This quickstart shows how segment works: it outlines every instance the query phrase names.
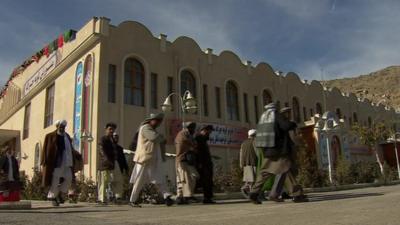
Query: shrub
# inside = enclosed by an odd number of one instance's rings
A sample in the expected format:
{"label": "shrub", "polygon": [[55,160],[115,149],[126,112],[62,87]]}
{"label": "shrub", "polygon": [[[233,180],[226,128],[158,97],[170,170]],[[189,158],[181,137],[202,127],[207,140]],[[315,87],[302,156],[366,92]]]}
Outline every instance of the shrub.
{"label": "shrub", "polygon": [[390,167],[386,162],[385,162],[383,166],[383,175],[379,177],[379,179],[382,183],[387,184],[394,180],[398,179],[398,174],[395,168]]}
{"label": "shrub", "polygon": [[83,202],[95,202],[97,198],[97,188],[96,183],[92,180],[88,178],[84,178],[84,176],[82,175],[78,175],[80,176],[76,177],[76,187],[75,192],[78,196],[78,201]]}
{"label": "shrub", "polygon": [[364,161],[360,161],[356,162],[351,165],[352,173],[355,179],[354,183],[371,183],[375,182],[375,180],[381,176],[379,167],[378,163],[374,162]]}
{"label": "shrub", "polygon": [[342,185],[347,184],[351,184],[355,183],[356,179],[356,177],[352,168],[352,167],[351,163],[342,157],[340,157],[340,159],[338,161],[337,166],[335,170],[335,180],[337,184]]}
{"label": "shrub", "polygon": [[218,164],[215,168],[214,175],[214,190],[217,192],[234,192],[239,191],[241,186],[242,186],[242,180],[243,172],[241,168],[240,167],[239,162],[237,159],[233,159],[231,162],[230,170],[227,172],[223,172],[223,168],[219,165]]}
{"label": "shrub", "polygon": [[22,193],[22,198],[28,200],[46,200],[47,196],[46,190],[42,186],[42,175],[38,170],[34,169],[34,172],[31,180],[30,181],[27,175],[22,175],[21,180],[24,186],[24,190]]}
{"label": "shrub", "polygon": [[300,137],[298,138],[297,153],[295,159],[296,164],[298,168],[298,173],[297,177],[298,183],[304,187],[323,187],[328,185],[328,175],[326,171],[319,168],[317,159],[316,154],[309,150],[307,145],[303,139]]}

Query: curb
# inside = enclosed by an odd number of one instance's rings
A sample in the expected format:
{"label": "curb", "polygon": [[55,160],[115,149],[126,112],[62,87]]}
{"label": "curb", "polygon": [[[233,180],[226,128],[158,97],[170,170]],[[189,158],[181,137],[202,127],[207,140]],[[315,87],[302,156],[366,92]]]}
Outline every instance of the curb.
{"label": "curb", "polygon": [[30,209],[32,208],[31,201],[27,201],[23,200],[22,201],[14,202],[4,202],[0,203],[0,210],[5,210],[16,209],[14,210],[23,209]]}
{"label": "curb", "polygon": [[333,186],[317,188],[305,188],[304,191],[305,193],[324,192],[339,191],[346,190],[359,189],[373,187],[387,186],[396,185],[400,184],[400,181],[392,181],[394,182],[386,183],[381,182],[373,183],[369,183],[353,184],[347,185]]}
{"label": "curb", "polygon": [[[374,183],[350,184],[352,185],[331,186],[327,187],[315,188],[304,188],[304,192],[307,193],[329,192],[336,191],[351,190],[356,189],[360,189],[374,187],[386,186],[399,185],[400,181],[392,181],[394,182],[386,183],[386,184],[382,182]],[[228,200],[241,199],[245,199],[241,193],[239,192],[231,192],[227,193],[215,193],[214,195],[214,199],[217,200]],[[200,195],[199,193],[198,197],[202,197],[201,193]]]}

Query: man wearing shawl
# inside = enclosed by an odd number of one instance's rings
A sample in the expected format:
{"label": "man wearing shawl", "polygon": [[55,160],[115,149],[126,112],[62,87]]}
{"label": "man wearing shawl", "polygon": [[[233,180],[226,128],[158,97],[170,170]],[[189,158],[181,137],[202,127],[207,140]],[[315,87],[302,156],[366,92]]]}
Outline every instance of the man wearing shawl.
{"label": "man wearing shawl", "polygon": [[166,140],[163,135],[156,130],[161,124],[165,114],[160,113],[158,114],[151,114],[141,125],[139,129],[137,145],[135,155],[133,160],[135,164],[129,183],[133,183],[133,187],[130,199],[130,205],[133,207],[140,207],[139,200],[140,193],[143,187],[147,184],[152,183],[158,186],[159,192],[163,194],[166,206],[170,206],[174,203],[171,197],[172,194],[167,191],[167,187],[163,177],[162,164],[165,160],[165,148]]}
{"label": "man wearing shawl", "polygon": [[41,156],[42,176],[43,174],[42,183],[42,187],[50,187],[47,198],[52,201],[53,206],[57,206],[64,201],[62,195],[67,193],[69,188],[70,188],[73,177],[72,170],[74,164],[73,159],[73,151],[72,142],[70,136],[64,131],[67,124],[66,120],[60,120],[55,123],[57,129],[54,131],[46,135],[45,138]]}
{"label": "man wearing shawl", "polygon": [[196,123],[192,122],[185,122],[184,127],[177,135],[175,139],[176,151],[176,162],[177,184],[177,204],[187,204],[191,201],[198,201],[194,197],[194,191],[196,184],[196,180],[200,177],[196,169],[196,161],[195,157],[196,153],[196,146],[193,134],[194,135],[196,127]]}
{"label": "man wearing shawl", "polygon": [[[251,189],[250,198],[254,204],[262,204],[258,197],[264,184],[272,175],[283,175],[276,182],[282,183],[286,179],[288,190],[293,197],[293,202],[303,202],[308,200],[303,193],[301,187],[297,185],[297,184],[290,172],[291,165],[290,155],[293,148],[293,143],[290,138],[289,131],[295,130],[297,126],[295,122],[290,121],[287,115],[290,111],[289,107],[284,108],[281,110],[282,114],[276,111],[275,103],[271,103],[265,106],[265,112],[263,113],[257,126],[256,147],[261,149],[263,151],[265,159],[255,182]],[[270,200],[277,202],[282,202],[283,200],[276,193],[280,194],[283,184],[274,185],[274,187],[269,197]]]}

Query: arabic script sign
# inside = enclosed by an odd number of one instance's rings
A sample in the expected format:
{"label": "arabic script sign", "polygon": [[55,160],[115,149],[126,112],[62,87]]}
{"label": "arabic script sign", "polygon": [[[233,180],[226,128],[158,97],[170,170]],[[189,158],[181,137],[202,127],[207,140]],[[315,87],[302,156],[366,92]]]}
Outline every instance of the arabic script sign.
{"label": "arabic script sign", "polygon": [[58,59],[57,52],[54,52],[48,59],[34,74],[34,75],[29,78],[26,82],[24,86],[24,95],[28,94],[31,90],[35,87],[52,71],[56,66],[58,62],[57,59]]}
{"label": "arabic script sign", "polygon": [[[241,144],[247,137],[247,133],[248,129],[244,127],[240,127],[228,125],[221,124],[205,123],[196,122],[197,126],[197,132],[199,132],[200,128],[205,125],[211,125],[214,127],[214,131],[211,133],[209,143],[212,146],[230,147],[235,148],[240,148]],[[167,121],[168,137],[168,143],[173,144],[177,133],[182,129],[182,121],[177,119],[172,119]]]}

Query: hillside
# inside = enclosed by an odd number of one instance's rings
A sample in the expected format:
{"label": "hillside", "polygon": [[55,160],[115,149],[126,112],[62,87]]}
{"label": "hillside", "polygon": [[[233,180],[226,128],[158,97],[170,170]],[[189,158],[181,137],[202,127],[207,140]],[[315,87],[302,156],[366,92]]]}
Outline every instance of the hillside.
{"label": "hillside", "polygon": [[[357,76],[359,77],[346,78],[331,80],[322,82],[328,87],[335,87],[339,88],[343,92],[351,92],[355,93],[358,97],[365,97],[375,103],[380,102],[384,104],[395,108],[396,109],[400,109],[400,66],[391,66],[381,70],[365,75]],[[382,99],[387,99],[383,102]]]}

